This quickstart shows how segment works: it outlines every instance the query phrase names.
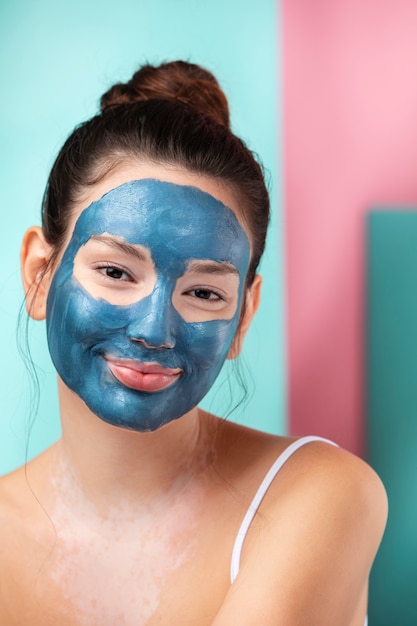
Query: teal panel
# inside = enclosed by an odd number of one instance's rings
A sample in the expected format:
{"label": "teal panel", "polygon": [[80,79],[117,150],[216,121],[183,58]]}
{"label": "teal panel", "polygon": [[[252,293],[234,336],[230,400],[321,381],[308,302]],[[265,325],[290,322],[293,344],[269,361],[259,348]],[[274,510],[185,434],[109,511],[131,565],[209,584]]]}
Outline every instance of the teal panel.
{"label": "teal panel", "polygon": [[376,211],[370,215],[368,233],[368,322],[367,333],[368,355],[368,382],[369,461],[382,478],[388,493],[390,509],[387,529],[372,572],[370,591],[370,626],[416,626],[417,622],[417,353],[417,211]]}
{"label": "teal panel", "polygon": [[[59,436],[59,429],[55,377],[47,351],[43,323],[30,324],[29,336],[35,362],[39,367],[40,407],[30,429],[35,399],[29,394],[29,380],[16,346],[15,335],[16,319],[22,299],[18,256],[22,233],[31,224],[38,223],[42,193],[54,155],[73,126],[95,113],[99,97],[114,81],[127,79],[138,65],[147,61],[154,63],[173,58],[184,58],[207,66],[217,75],[229,98],[234,129],[263,160],[270,182],[273,210],[273,222],[262,271],[264,278],[263,304],[246,341],[243,369],[250,371],[246,377],[249,390],[254,389],[253,397],[240,405],[230,418],[272,432],[285,432],[285,385],[282,275],[280,141],[280,19],[275,0],[253,0],[197,2],[193,0],[99,0],[60,2],[53,0],[14,0],[0,4],[0,69],[2,82],[0,146],[2,226],[0,252],[2,272],[0,278],[0,388],[2,403],[0,418],[0,474],[12,469],[43,449]],[[223,414],[240,398],[239,386],[235,384],[230,402],[228,369],[205,405]],[[229,378],[236,380],[232,370]]]}

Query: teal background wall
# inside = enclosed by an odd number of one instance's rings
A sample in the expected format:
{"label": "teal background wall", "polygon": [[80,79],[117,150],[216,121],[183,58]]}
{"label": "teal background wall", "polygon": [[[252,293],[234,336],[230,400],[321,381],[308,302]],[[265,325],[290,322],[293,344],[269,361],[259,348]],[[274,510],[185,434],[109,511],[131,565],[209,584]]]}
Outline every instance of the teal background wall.
{"label": "teal background wall", "polygon": [[[29,335],[34,361],[38,365],[41,403],[30,429],[33,400],[29,392],[30,381],[16,346],[16,322],[22,299],[19,269],[19,248],[24,229],[38,222],[42,195],[48,172],[58,149],[74,126],[96,112],[99,97],[114,81],[127,79],[140,63],[182,58],[205,65],[215,73],[229,98],[234,130],[260,155],[269,174],[273,211],[273,221],[262,269],[264,277],[263,304],[246,342],[243,358],[249,370],[248,387],[255,390],[250,401],[240,406],[230,417],[249,425],[274,432],[285,432],[285,380],[284,361],[281,217],[280,140],[280,17],[275,0],[214,0],[206,3],[189,0],[121,0],[115,3],[104,0],[61,2],[54,0],[14,0],[0,6],[0,71],[2,80],[0,154],[2,225],[0,233],[0,343],[1,347],[0,374],[1,408],[0,417],[0,474],[9,471],[43,449],[60,435],[54,373],[46,348],[44,324],[30,323]],[[228,409],[228,371],[205,404],[214,410],[223,413]],[[233,396],[238,400],[239,390]]]}
{"label": "teal background wall", "polygon": [[386,531],[371,574],[369,615],[371,626],[416,626],[417,619],[417,422],[417,211],[396,211],[372,212],[368,225],[367,350],[368,434],[369,460],[384,482],[389,500],[389,516]]}

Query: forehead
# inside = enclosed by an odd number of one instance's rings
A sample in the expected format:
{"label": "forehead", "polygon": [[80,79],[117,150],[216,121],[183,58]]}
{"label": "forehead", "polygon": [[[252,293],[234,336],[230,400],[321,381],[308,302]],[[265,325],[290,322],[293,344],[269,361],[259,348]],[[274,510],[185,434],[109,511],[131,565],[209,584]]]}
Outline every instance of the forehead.
{"label": "forehead", "polygon": [[153,179],[141,179],[125,183],[109,191],[82,212],[75,225],[74,235],[79,247],[87,242],[91,237],[105,233],[121,237],[129,243],[149,247],[155,260],[160,256],[166,257],[168,251],[173,257],[190,258],[208,258],[220,261],[228,261],[237,266],[247,264],[249,256],[249,242],[245,232],[236,217],[233,211],[209,194],[189,185],[180,185]]}

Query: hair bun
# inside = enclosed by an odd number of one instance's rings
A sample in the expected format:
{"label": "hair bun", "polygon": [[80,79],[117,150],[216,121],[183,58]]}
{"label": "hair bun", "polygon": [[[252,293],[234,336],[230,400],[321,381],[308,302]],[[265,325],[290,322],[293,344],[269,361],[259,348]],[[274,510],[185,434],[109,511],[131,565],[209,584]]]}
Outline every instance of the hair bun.
{"label": "hair bun", "polygon": [[229,111],[227,99],[214,76],[207,70],[195,64],[182,61],[173,61],[156,66],[144,65],[136,72],[128,82],[115,84],[102,97],[100,103],[101,111],[124,104],[131,104],[152,99],[173,100],[183,102],[201,113],[211,118],[223,126],[230,127]]}

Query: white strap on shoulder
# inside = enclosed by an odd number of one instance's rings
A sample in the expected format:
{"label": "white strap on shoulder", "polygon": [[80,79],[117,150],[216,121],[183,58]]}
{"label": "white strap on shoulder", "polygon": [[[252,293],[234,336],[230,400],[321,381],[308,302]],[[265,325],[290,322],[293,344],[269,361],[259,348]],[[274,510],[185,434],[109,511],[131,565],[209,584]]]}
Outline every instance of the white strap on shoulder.
{"label": "white strap on shoulder", "polygon": [[322,441],[330,444],[336,446],[337,444],[325,438],[314,436],[307,436],[296,440],[287,447],[276,460],[264,478],[257,491],[247,511],[237,534],[232,553],[230,574],[232,585],[239,572],[242,547],[249,528],[263,499],[276,475],[289,458],[301,447],[311,442],[318,441]]}

